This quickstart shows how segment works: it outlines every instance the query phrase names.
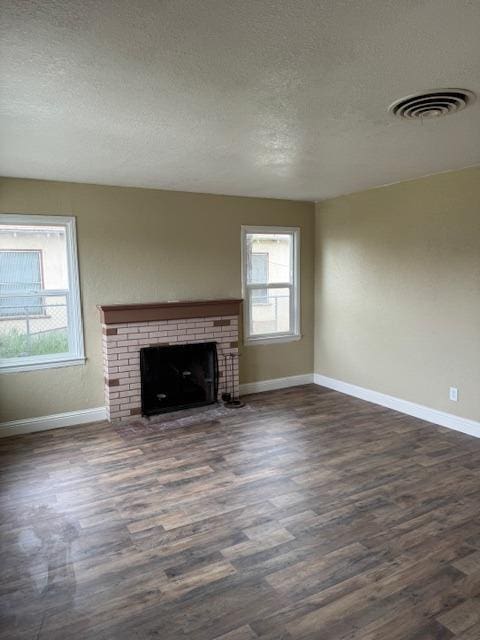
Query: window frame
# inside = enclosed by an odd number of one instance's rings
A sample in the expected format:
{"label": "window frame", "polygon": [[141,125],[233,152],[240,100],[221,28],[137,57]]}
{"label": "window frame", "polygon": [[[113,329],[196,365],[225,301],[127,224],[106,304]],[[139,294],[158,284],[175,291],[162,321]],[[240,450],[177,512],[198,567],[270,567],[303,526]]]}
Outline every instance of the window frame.
{"label": "window frame", "polygon": [[[294,341],[302,338],[300,331],[301,324],[300,309],[300,227],[259,226],[242,225],[241,230],[242,291],[243,301],[243,328],[245,345],[262,344],[269,344]],[[292,273],[291,282],[248,284],[248,259],[247,234],[283,234],[292,236],[292,261],[291,265]],[[290,289],[290,332],[279,332],[251,335],[251,309],[249,291],[253,289]]]}
{"label": "window frame", "polygon": [[[65,230],[66,249],[68,272],[68,290],[64,290],[67,298],[67,317],[68,321],[67,330],[69,349],[68,353],[58,354],[44,354],[40,355],[9,358],[0,358],[0,373],[13,373],[26,371],[84,364],[85,358],[78,263],[76,227],[76,220],[74,216],[56,215],[21,214],[1,213],[0,218],[0,224],[13,224],[29,226],[63,226]],[[51,294],[58,294],[62,291],[51,290]]]}

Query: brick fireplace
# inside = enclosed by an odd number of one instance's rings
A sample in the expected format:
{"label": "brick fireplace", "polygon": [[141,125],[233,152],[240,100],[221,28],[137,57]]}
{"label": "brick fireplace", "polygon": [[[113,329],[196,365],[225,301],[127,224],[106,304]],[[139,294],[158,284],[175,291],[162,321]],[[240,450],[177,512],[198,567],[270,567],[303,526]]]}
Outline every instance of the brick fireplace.
{"label": "brick fireplace", "polygon": [[238,351],[238,325],[241,299],[226,299],[143,304],[99,306],[102,328],[105,398],[108,419],[112,421],[125,420],[141,414],[140,348],[152,346],[216,342],[218,359],[218,400],[223,393],[229,391],[238,396],[239,386]]}

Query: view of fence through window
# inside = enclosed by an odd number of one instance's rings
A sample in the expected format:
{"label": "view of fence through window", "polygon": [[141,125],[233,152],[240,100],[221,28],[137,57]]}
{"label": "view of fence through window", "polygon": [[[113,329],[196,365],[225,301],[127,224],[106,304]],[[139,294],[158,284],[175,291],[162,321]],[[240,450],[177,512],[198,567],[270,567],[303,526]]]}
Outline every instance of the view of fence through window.
{"label": "view of fence through window", "polygon": [[63,226],[0,224],[0,358],[16,358],[67,353],[69,349],[68,340],[68,277],[66,232]]}

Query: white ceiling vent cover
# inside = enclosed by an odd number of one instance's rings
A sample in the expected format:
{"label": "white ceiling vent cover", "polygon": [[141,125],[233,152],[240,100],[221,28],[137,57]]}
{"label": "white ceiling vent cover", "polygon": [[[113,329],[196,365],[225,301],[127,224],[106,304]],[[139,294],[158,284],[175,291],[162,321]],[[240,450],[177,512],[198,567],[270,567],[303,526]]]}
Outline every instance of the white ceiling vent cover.
{"label": "white ceiling vent cover", "polygon": [[475,100],[475,95],[470,91],[462,89],[439,89],[434,91],[408,96],[394,102],[388,109],[396,116],[405,119],[418,119],[435,118],[457,112],[465,108]]}

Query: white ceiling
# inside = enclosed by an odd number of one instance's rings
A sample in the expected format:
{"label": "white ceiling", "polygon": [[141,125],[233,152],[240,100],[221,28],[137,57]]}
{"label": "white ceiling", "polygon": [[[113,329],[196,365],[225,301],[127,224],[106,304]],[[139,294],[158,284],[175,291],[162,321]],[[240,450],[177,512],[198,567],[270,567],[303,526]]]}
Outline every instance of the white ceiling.
{"label": "white ceiling", "polygon": [[[480,163],[480,5],[477,0],[8,0],[1,9],[1,55],[2,103],[0,171],[3,175],[230,194],[316,200],[397,181]],[[440,87],[459,87],[473,90],[479,98],[467,111],[423,123],[399,121],[386,112],[389,104],[404,95]]]}

